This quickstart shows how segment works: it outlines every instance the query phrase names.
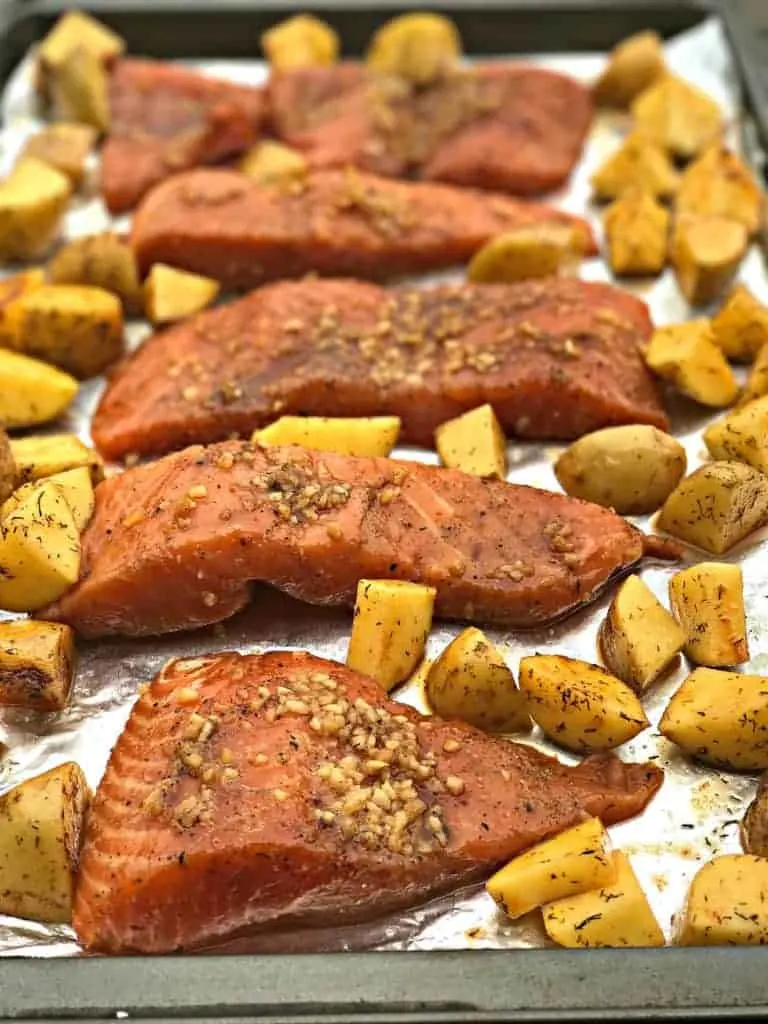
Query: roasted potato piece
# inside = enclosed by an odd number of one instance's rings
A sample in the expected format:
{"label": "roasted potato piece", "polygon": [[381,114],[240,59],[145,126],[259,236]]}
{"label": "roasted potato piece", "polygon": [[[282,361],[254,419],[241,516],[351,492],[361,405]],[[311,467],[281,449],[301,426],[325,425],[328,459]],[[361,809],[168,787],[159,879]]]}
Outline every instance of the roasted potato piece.
{"label": "roasted potato piece", "polygon": [[13,491],[16,485],[18,471],[14,458],[12,447],[7,434],[4,430],[0,429],[0,503],[4,502]]}
{"label": "roasted potato piece", "polygon": [[70,627],[61,624],[24,619],[0,623],[0,706],[16,706],[41,711],[57,711],[63,709],[68,701],[74,674],[75,656],[74,633]]}
{"label": "roasted potato piece", "polygon": [[768,342],[768,307],[759,302],[745,286],[739,284],[732,290],[724,304],[711,321],[713,339],[728,359],[751,362]]}
{"label": "roasted potato piece", "polygon": [[284,416],[265,428],[255,432],[252,440],[264,445],[300,445],[307,448],[356,456],[388,456],[397,442],[401,424],[400,418],[395,416],[347,418]]}
{"label": "roasted potato piece", "polygon": [[718,298],[730,285],[747,251],[749,240],[747,231],[743,224],[729,218],[712,216],[679,218],[676,222],[671,242],[670,257],[680,289],[689,303],[694,306],[706,305]]}
{"label": "roasted potato piece", "polygon": [[678,944],[686,946],[768,945],[768,860],[745,854],[730,854],[717,857],[702,867],[695,876],[689,890]]}
{"label": "roasted potato piece", "polygon": [[742,223],[752,237],[759,229],[762,221],[764,208],[763,193],[750,169],[737,155],[722,145],[717,145],[710,148],[688,167],[682,175],[675,202],[676,214],[682,218],[688,215],[724,217]]}
{"label": "roasted potato piece", "polygon": [[74,10],[68,12],[59,19],[40,45],[37,52],[36,83],[39,90],[45,94],[49,92],[51,81],[62,64],[73,50],[78,48],[86,50],[100,60],[103,64],[107,64],[123,53],[125,49],[125,41],[101,23],[84,12]]}
{"label": "roasted potato piece", "polygon": [[680,392],[702,404],[713,407],[722,407],[731,404],[738,394],[738,383],[731,368],[719,348],[714,344],[709,322],[703,318],[692,321],[656,329],[645,353],[645,359],[648,366],[663,379],[673,384]]}
{"label": "roasted potato piece", "polygon": [[768,342],[757,355],[744,388],[739,397],[738,406],[742,406],[764,396],[768,395]]}
{"label": "roasted potato piece", "polygon": [[591,818],[572,828],[535,846],[512,860],[487,881],[486,890],[508,917],[516,919],[536,908],[567,896],[589,891],[611,883],[615,880],[615,867],[609,851],[609,836],[598,818]]}
{"label": "roasted potato piece", "polygon": [[604,217],[605,232],[608,248],[608,261],[615,275],[654,275],[660,273],[666,263],[670,217],[669,212],[650,195],[639,190],[626,190],[606,211]]}
{"label": "roasted potato piece", "polygon": [[256,144],[243,155],[238,164],[239,169],[250,178],[261,185],[268,186],[289,180],[302,178],[308,170],[308,161],[300,151],[284,144],[269,140],[265,140]]}
{"label": "roasted potato piece", "polygon": [[554,466],[554,471],[560,485],[567,494],[613,509],[623,515],[641,515],[657,510],[685,474],[687,463],[685,448],[669,435],[651,425],[627,425],[598,430],[584,436],[569,446],[558,458]]}
{"label": "roasted potato piece", "polygon": [[30,291],[43,286],[46,282],[45,271],[41,268],[33,268],[0,280],[0,347],[8,347],[12,339],[12,332],[6,321],[6,311],[16,299]]}
{"label": "roasted potato piece", "polygon": [[637,692],[643,692],[660,676],[682,649],[686,638],[685,632],[671,614],[661,604],[649,588],[638,576],[632,575],[623,582],[615,594],[599,633],[601,652],[608,669]]}
{"label": "roasted potato piece", "polygon": [[637,697],[627,685],[598,666],[560,655],[535,655],[521,659],[519,671],[520,688],[527,694],[529,714],[552,741],[565,748],[579,753],[612,749],[631,739],[647,727],[649,722]]}
{"label": "roasted potato piece", "polygon": [[679,158],[689,160],[717,141],[724,127],[723,113],[717,103],[703,91],[675,75],[667,74],[639,94],[632,103],[631,110],[638,130]]}
{"label": "roasted potato piece", "polygon": [[520,227],[497,236],[476,252],[468,267],[467,274],[469,280],[478,283],[509,283],[531,278],[547,277],[561,272],[574,273],[583,254],[582,237],[576,229],[568,225],[543,222],[537,225]]}
{"label": "roasted potato piece", "polygon": [[460,719],[488,732],[528,732],[532,728],[525,697],[517,688],[514,677],[501,654],[478,628],[471,627],[466,629],[449,644],[431,666],[426,677],[425,691],[428,702],[435,713],[446,719]]}
{"label": "roasted potato piece", "polygon": [[109,86],[107,71],[101,58],[83,46],[77,46],[64,56],[50,76],[49,83],[50,96],[58,119],[88,125],[100,133],[108,132],[110,125]]}
{"label": "roasted potato piece", "polygon": [[626,191],[638,189],[644,193],[657,198],[668,198],[676,193],[679,183],[679,176],[671,159],[663,147],[637,132],[633,132],[624,141],[620,147],[595,171],[590,180],[596,198],[603,200],[616,199]]}
{"label": "roasted potato piece", "polygon": [[261,44],[263,51],[273,70],[286,70],[307,67],[315,67],[331,65],[337,61],[340,45],[338,35],[331,26],[309,14],[300,14],[278,23],[261,36]]}
{"label": "roasted potato piece", "polygon": [[353,625],[347,656],[347,664],[352,668],[372,677],[387,691],[406,680],[424,657],[426,641],[431,625],[436,592],[434,588],[402,581],[361,579],[358,585]]}
{"label": "roasted potato piece", "polygon": [[670,700],[659,725],[660,732],[691,756],[718,767],[746,771],[759,771],[768,768],[768,678],[708,668],[695,668]]}
{"label": "roasted potato piece", "polygon": [[695,664],[712,667],[725,667],[741,664],[749,660],[743,590],[742,570],[736,565],[725,563],[703,562],[676,573],[669,581],[669,597],[672,610],[686,634],[685,654]]}
{"label": "roasted potato piece", "polygon": [[741,826],[741,839],[744,852],[763,858],[768,858],[768,772],[762,776],[755,796],[744,815]]}
{"label": "roasted potato piece", "polygon": [[[68,505],[78,533],[82,533],[93,515],[95,504],[94,491],[89,468],[84,466],[57,473],[45,478],[46,482],[57,486]],[[39,488],[39,481],[33,481],[18,488],[6,502],[2,509],[2,515],[7,516],[31,495],[35,494]]]}
{"label": "roasted potato piece", "polygon": [[704,441],[713,458],[727,461],[734,460],[744,462],[768,474],[768,395],[747,403],[709,426],[704,433]]}
{"label": "roasted potato piece", "polygon": [[45,435],[33,435],[11,440],[10,448],[16,469],[16,481],[18,485],[59,474],[71,469],[82,467],[88,467],[94,485],[104,478],[103,461],[96,451],[88,447],[74,434],[47,434]]}
{"label": "roasted potato piece", "polygon": [[550,938],[564,948],[580,948],[659,947],[665,945],[664,935],[625,853],[616,850],[611,856],[617,878],[599,889],[576,895],[569,894],[543,908],[543,920],[545,929]]}
{"label": "roasted potato piece", "polygon": [[384,24],[373,36],[366,55],[366,64],[377,72],[401,77],[418,86],[423,86],[438,79],[457,64],[462,52],[461,37],[455,24],[448,18],[436,12],[410,12],[394,18]]}
{"label": "roasted potato piece", "polygon": [[215,300],[220,290],[219,283],[210,278],[178,270],[157,262],[152,266],[145,283],[145,301],[147,317],[155,324],[169,323],[183,319],[203,310]]}
{"label": "roasted potato piece", "polygon": [[22,157],[33,157],[51,166],[68,178],[75,189],[80,185],[84,176],[86,158],[95,145],[97,134],[93,127],[83,124],[61,122],[47,127],[29,138],[22,151]]}
{"label": "roasted potato piece", "polygon": [[129,245],[111,231],[79,238],[61,248],[48,264],[48,274],[52,284],[66,284],[95,286],[118,296],[128,314],[137,314],[143,312],[143,292],[134,255]]}
{"label": "roasted potato piece", "polygon": [[0,349],[0,427],[11,428],[31,427],[49,422],[65,411],[77,393],[78,385],[74,378],[38,360]]}
{"label": "roasted potato piece", "polygon": [[607,65],[593,87],[593,94],[600,105],[625,108],[641,93],[664,75],[666,69],[661,40],[657,33],[645,30],[622,41],[610,52]]}
{"label": "roasted potato piece", "polygon": [[491,405],[483,405],[443,424],[435,432],[436,448],[444,465],[481,477],[505,477],[507,469],[506,439]]}
{"label": "roasted potato piece", "polygon": [[83,773],[77,764],[68,762],[20,784],[0,797],[0,898],[0,913],[45,922],[64,924],[71,920],[80,844],[84,821],[91,794]]}
{"label": "roasted potato piece", "polygon": [[65,176],[47,164],[32,157],[27,157],[18,161],[11,173],[0,185],[0,259],[8,261],[33,259],[43,254],[50,246],[58,234],[71,192],[71,185]]}
{"label": "roasted potato piece", "polygon": [[722,555],[768,520],[768,481],[762,473],[743,464],[726,462],[715,462],[701,467],[682,481],[665,502],[657,521],[657,526],[677,538],[715,555]]}

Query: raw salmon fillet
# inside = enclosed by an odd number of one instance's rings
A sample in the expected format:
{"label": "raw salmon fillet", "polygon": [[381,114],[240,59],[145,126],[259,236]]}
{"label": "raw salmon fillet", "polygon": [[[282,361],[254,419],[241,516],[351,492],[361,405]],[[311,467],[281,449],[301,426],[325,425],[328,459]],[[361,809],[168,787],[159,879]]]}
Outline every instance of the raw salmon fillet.
{"label": "raw salmon fillet", "polygon": [[446,285],[427,289],[401,288],[386,290],[376,285],[348,280],[308,280],[271,284],[230,305],[204,313],[153,336],[112,377],[92,422],[92,436],[104,456],[115,459],[131,453],[154,454],[251,432],[284,413],[350,416],[397,414],[402,418],[402,441],[432,447],[435,428],[452,417],[490,401],[507,433],[524,437],[569,439],[605,426],[639,422],[669,427],[655,384],[642,359],[638,343],[649,337],[652,325],[644,302],[608,285],[563,278],[510,285]]}
{"label": "raw salmon fillet", "polygon": [[558,494],[416,463],[377,458],[357,458],[292,447],[265,448],[240,441],[209,446],[195,446],[101,483],[96,491],[96,512],[83,536],[81,581],[42,616],[68,623],[85,636],[157,634],[221,621],[249,603],[251,580],[264,581],[310,604],[353,605],[359,578],[392,578],[428,584],[437,588],[436,613],[444,617],[528,627],[558,618],[593,597],[611,578],[641,560],[649,540],[612,511]]}
{"label": "raw salmon fillet", "polygon": [[451,266],[467,261],[489,239],[516,226],[550,222],[578,224],[590,253],[595,251],[594,239],[586,222],[543,204],[527,203],[507,196],[435,184],[394,181],[348,169],[317,171],[287,185],[260,186],[234,170],[202,169],[181,174],[155,188],[138,208],[133,221],[132,242],[142,271],[159,261],[214,278],[228,287],[246,289],[272,279],[298,277],[312,270],[324,276],[342,275],[375,280]]}
{"label": "raw salmon fillet", "polygon": [[491,874],[495,867],[533,844],[595,815],[609,825],[640,813],[662,784],[662,770],[651,764],[625,764],[610,754],[590,758],[571,768],[531,748],[486,735],[462,723],[429,718],[388,699],[373,681],[339,664],[304,653],[249,655],[228,654],[170,662],[140,697],[113,752],[88,817],[74,908],[74,930],[86,950],[114,953],[159,953],[213,946],[258,930],[348,922],[374,918]]}
{"label": "raw salmon fillet", "polygon": [[108,209],[113,215],[130,210],[153,185],[178,172],[200,164],[215,163],[244,150],[254,143],[266,112],[262,90],[208,77],[195,71],[163,62],[126,57],[116,62],[110,76],[110,132],[101,153],[101,190]]}
{"label": "raw salmon fillet", "polygon": [[333,66],[272,73],[268,86],[271,129],[286,142],[304,151],[312,167],[355,166],[373,173],[400,178],[409,176],[525,195],[547,192],[564,184],[578,159],[592,118],[591,93],[572,78],[544,69],[509,63],[494,63],[455,71],[432,84],[414,89],[405,81],[374,74],[360,63],[344,63]]}

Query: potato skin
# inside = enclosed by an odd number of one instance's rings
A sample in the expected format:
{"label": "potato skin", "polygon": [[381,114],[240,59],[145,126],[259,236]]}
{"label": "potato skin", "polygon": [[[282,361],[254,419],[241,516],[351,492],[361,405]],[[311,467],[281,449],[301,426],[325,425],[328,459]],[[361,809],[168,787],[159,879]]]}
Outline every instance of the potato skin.
{"label": "potato skin", "polygon": [[14,490],[16,483],[17,472],[15,462],[7,433],[0,428],[0,503],[4,502]]}
{"label": "potato skin", "polygon": [[593,87],[594,98],[600,105],[625,108],[641,93],[664,75],[666,68],[661,40],[655,31],[643,31],[623,40],[610,53],[607,65]]}
{"label": "potato skin", "polygon": [[76,239],[62,247],[48,263],[48,274],[52,284],[74,284],[95,286],[118,296],[128,314],[140,314],[143,310],[143,292],[134,255],[129,245],[112,232],[105,232]]}
{"label": "potato skin", "polygon": [[741,664],[749,660],[743,589],[742,571],[738,566],[727,563],[702,562],[678,572],[669,580],[669,593],[672,610],[686,633],[685,654],[693,663],[711,667],[726,667]]}
{"label": "potato skin", "polygon": [[0,623],[0,706],[13,706],[48,712],[62,710],[67,704],[73,679],[75,659],[74,633],[70,627],[62,624],[22,619]]}
{"label": "potato skin", "polygon": [[764,773],[760,781],[756,795],[745,813],[741,826],[741,836],[742,846],[745,852],[763,858],[768,858],[768,773]]}
{"label": "potato skin", "polygon": [[724,303],[711,321],[712,338],[728,359],[749,362],[756,358],[763,347],[768,345],[768,307],[759,302],[751,292],[743,285],[739,284],[732,290]]}
{"label": "potato skin", "polygon": [[474,283],[508,283],[533,278],[547,277],[562,272],[570,272],[576,270],[583,249],[579,233],[575,228],[560,224],[541,223],[510,231],[496,236],[475,253],[467,269],[467,278]]}

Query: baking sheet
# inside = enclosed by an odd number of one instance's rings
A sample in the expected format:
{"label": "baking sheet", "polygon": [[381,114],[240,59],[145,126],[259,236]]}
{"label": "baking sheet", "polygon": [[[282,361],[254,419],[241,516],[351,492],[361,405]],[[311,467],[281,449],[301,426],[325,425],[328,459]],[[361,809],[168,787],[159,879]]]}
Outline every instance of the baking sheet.
{"label": "baking sheet", "polygon": [[[0,718],[0,739],[10,750],[0,769],[0,792],[67,759],[77,760],[95,787],[139,689],[170,657],[233,649],[250,653],[275,648],[299,648],[344,661],[351,623],[349,611],[309,608],[264,588],[245,612],[221,625],[206,630],[143,641],[112,640],[82,645],[71,706],[55,717],[5,709]],[[690,879],[702,863],[716,854],[739,851],[738,821],[754,790],[754,778],[720,773],[686,761],[655,729],[664,707],[687,671],[683,664],[661,684],[657,684],[643,702],[653,726],[617,752],[627,760],[654,760],[666,769],[664,788],[639,819],[610,829],[615,845],[627,851],[666,934],[670,938]],[[507,922],[484,893],[474,889],[355,931],[297,934],[291,949],[336,949],[374,943],[377,948],[415,949],[514,948],[548,944],[535,914],[517,923]],[[709,92],[727,111],[731,144],[740,145],[740,100],[737,79],[722,29],[714,18],[667,44],[669,66]],[[531,632],[487,631],[515,670],[521,657],[536,652],[560,653],[590,661],[598,660],[595,635],[608,603],[607,597],[558,626]],[[743,566],[752,660],[743,670],[768,673],[768,601],[765,596],[765,530],[729,555]],[[8,172],[24,140],[38,128],[31,84],[30,60],[15,72],[0,102],[4,127],[0,137],[0,173]],[[589,174],[619,141],[629,122],[622,114],[600,116],[569,188],[553,200],[572,212],[589,215],[599,230],[599,216],[589,203]],[[74,956],[80,951],[69,927],[51,927],[0,916],[0,955]],[[561,446],[511,443],[509,480],[559,490],[551,465]],[[660,278],[631,286],[649,302],[657,324],[676,322],[691,316],[669,271]],[[700,432],[712,417],[692,402],[672,401],[673,432],[686,445],[691,470],[706,458]],[[110,219],[94,192],[76,201],[68,213],[65,234],[70,238],[127,223]],[[536,56],[535,61],[589,82],[603,65],[600,55]],[[72,413],[56,428],[73,430],[89,441],[89,417],[102,386],[98,381],[84,384]],[[188,62],[211,73],[242,82],[258,83],[267,74],[261,62]],[[768,275],[756,247],[742,266],[741,278],[764,301],[768,300]],[[429,640],[428,657],[434,657],[461,629],[460,625],[435,623]],[[668,579],[676,567],[648,567],[642,576],[664,602]],[[584,278],[610,281],[607,267],[597,259],[583,266]],[[435,463],[435,453],[402,448],[395,455]],[[129,343],[136,344],[149,332],[145,323],[130,324]],[[535,735],[529,741],[566,761],[576,761]],[[423,709],[422,695],[412,688],[396,695],[401,699]],[[638,525],[650,530],[650,519],[637,519]],[[259,948],[271,949],[268,936]]]}

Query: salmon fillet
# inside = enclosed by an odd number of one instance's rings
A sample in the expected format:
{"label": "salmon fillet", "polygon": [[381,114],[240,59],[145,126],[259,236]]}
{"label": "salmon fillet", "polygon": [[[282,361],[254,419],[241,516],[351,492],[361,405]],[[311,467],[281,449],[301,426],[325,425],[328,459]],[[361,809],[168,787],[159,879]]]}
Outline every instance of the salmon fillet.
{"label": "salmon fillet", "polygon": [[533,844],[595,815],[608,824],[639,814],[662,784],[662,770],[651,764],[624,764],[611,754],[588,758],[576,767],[565,766],[531,748],[486,735],[463,723],[427,718],[391,700],[369,679],[339,664],[304,653],[228,654],[170,662],[140,697],[113,752],[89,814],[74,907],[74,930],[86,950],[114,953],[159,953],[213,946],[253,931],[371,919],[488,875],[500,864]]}
{"label": "salmon fillet", "polygon": [[492,403],[506,432],[523,437],[569,439],[606,425],[644,422],[665,428],[669,425],[652,378],[644,364],[638,343],[649,336],[652,325],[644,302],[611,286],[564,278],[513,285],[447,285],[428,289],[398,288],[387,291],[376,285],[348,280],[307,280],[275,283],[225,307],[206,312],[151,337],[111,379],[92,422],[93,439],[106,457],[116,459],[131,453],[154,454],[251,432],[283,413],[354,416],[397,414],[402,418],[402,441],[432,447],[435,428],[450,418],[486,402]]}
{"label": "salmon fillet", "polygon": [[392,578],[429,584],[437,588],[436,613],[444,617],[528,627],[558,618],[593,597],[615,574],[635,564],[644,554],[644,535],[610,510],[558,494],[420,464],[232,442],[207,447],[195,446],[101,483],[96,490],[96,512],[83,536],[81,581],[42,616],[71,624],[84,636],[157,634],[221,621],[249,603],[249,580],[264,581],[310,604],[353,605],[359,578]]}
{"label": "salmon fillet", "polygon": [[201,164],[215,163],[244,150],[254,143],[266,112],[263,90],[215,79],[185,68],[163,62],[126,57],[116,62],[110,75],[109,96],[111,121],[110,132],[101,153],[101,190],[108,209],[114,215],[130,210],[153,185],[180,171]]}
{"label": "salmon fillet", "polygon": [[596,250],[591,230],[584,221],[542,204],[526,203],[506,196],[435,184],[394,181],[350,170],[317,171],[287,185],[260,186],[234,170],[202,169],[181,174],[153,189],[135,213],[131,240],[142,271],[158,261],[215,278],[229,288],[246,289],[272,279],[298,277],[312,270],[324,276],[344,275],[375,280],[451,266],[467,261],[490,238],[516,226],[550,222],[578,224],[590,253]]}
{"label": "salmon fillet", "polygon": [[574,79],[546,69],[509,63],[493,63],[459,70],[417,90],[401,79],[380,77],[358,62],[272,73],[268,86],[271,129],[286,142],[304,151],[312,167],[353,166],[388,177],[415,177],[527,195],[553,190],[566,181],[579,157],[591,121],[592,105],[589,91]]}

